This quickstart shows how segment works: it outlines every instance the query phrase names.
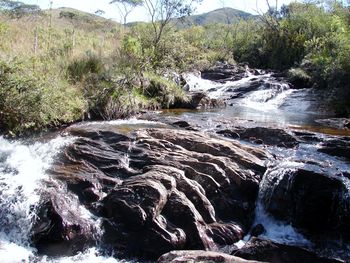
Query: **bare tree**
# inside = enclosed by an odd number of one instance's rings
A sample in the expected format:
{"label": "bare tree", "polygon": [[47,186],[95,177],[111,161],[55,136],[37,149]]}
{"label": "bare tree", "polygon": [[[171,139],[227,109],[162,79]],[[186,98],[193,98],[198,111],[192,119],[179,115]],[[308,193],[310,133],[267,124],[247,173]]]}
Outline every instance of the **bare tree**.
{"label": "bare tree", "polygon": [[112,4],[116,4],[117,8],[118,8],[121,15],[123,19],[123,24],[125,25],[127,22],[127,18],[128,16],[133,10],[135,8],[138,6],[142,5],[143,1],[141,0],[113,0],[109,3]]}
{"label": "bare tree", "polygon": [[155,47],[157,47],[161,39],[164,32],[174,18],[182,17],[191,14],[194,10],[196,3],[202,2],[202,0],[143,0],[144,4],[150,16],[153,29],[154,33],[154,37],[153,39]]}

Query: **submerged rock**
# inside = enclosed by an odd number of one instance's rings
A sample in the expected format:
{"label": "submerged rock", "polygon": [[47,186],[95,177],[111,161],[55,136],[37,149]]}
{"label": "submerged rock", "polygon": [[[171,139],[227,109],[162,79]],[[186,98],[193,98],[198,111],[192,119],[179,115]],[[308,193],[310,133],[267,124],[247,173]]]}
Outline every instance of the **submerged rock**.
{"label": "submerged rock", "polygon": [[281,244],[268,240],[261,239],[257,238],[253,238],[241,249],[234,251],[232,255],[249,260],[256,260],[265,262],[276,263],[298,263],[302,262],[315,263],[340,263],[344,261],[334,259],[330,259],[321,257],[314,253],[306,249],[301,248],[293,246]]}
{"label": "submerged rock", "polygon": [[157,262],[160,263],[181,263],[193,262],[214,263],[212,262],[221,263],[253,263],[258,261],[250,261],[240,258],[226,254],[222,253],[198,250],[192,251],[186,250],[188,251],[173,251],[166,254],[159,258]]}
{"label": "submerged rock", "polygon": [[[50,172],[54,178],[65,183],[69,192],[74,194],[86,208],[103,220],[104,234],[101,242],[107,246],[112,247],[117,254],[155,258],[171,250],[188,249],[217,250],[226,246],[232,246],[245,235],[250,228],[254,218],[255,202],[258,193],[259,183],[265,171],[265,160],[270,156],[262,150],[252,148],[239,143],[211,137],[203,133],[185,130],[163,129],[152,129],[136,131],[131,137],[108,131],[99,131],[75,128],[69,132],[78,137],[74,143],[66,148],[51,169]],[[57,204],[57,210],[66,210],[68,205]],[[49,246],[52,240],[46,239]],[[82,244],[86,241],[82,238]]]}

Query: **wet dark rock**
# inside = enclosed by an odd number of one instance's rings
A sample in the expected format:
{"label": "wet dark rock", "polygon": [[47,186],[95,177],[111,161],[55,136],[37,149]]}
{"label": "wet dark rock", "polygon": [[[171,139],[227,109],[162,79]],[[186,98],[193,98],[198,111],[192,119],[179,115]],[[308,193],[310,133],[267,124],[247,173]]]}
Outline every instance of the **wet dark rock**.
{"label": "wet dark rock", "polygon": [[252,238],[243,248],[231,253],[235,256],[243,258],[249,260],[256,260],[265,262],[276,263],[298,263],[302,262],[315,263],[340,263],[344,261],[334,259],[330,259],[321,257],[314,253],[306,249],[277,243],[272,241],[256,238]]}
{"label": "wet dark rock", "polygon": [[[71,128],[70,132],[79,138],[64,150],[50,170],[50,174],[56,179],[65,183],[68,191],[78,197],[81,203],[93,213],[103,219],[104,234],[102,244],[112,248],[119,255],[139,256],[154,259],[169,251],[183,249],[217,250],[221,247],[232,246],[245,235],[250,228],[254,218],[255,203],[258,193],[259,183],[266,169],[265,160],[270,156],[263,151],[234,142],[212,137],[203,133],[177,129],[152,129],[136,131],[131,137],[112,132],[89,129]],[[57,204],[58,209],[65,209],[70,205]],[[177,124],[188,126],[184,122]],[[47,240],[47,244],[52,244],[51,240]]]}
{"label": "wet dark rock", "polygon": [[231,138],[236,139],[240,138],[240,135],[236,132],[232,130],[227,129],[223,130],[217,131],[217,134],[222,135],[226,137],[227,137]]}
{"label": "wet dark rock", "polygon": [[342,239],[350,239],[350,199],[349,190],[344,182],[342,177],[319,173],[312,170],[306,166],[302,168],[284,169],[283,168],[274,170],[267,174],[264,179],[262,195],[263,202],[266,210],[278,219],[283,220],[297,228],[310,238],[318,238],[321,236],[330,236],[334,232]]}
{"label": "wet dark rock", "polygon": [[330,139],[322,142],[318,151],[334,156],[346,158],[346,159],[350,160],[350,137],[340,137],[338,138]]}
{"label": "wet dark rock", "polygon": [[80,213],[73,207],[71,207],[69,198],[74,198],[70,195],[64,196],[52,193],[48,193],[42,196],[42,200],[37,209],[37,217],[32,228],[32,240],[39,253],[51,256],[72,255],[89,247],[93,242],[94,229],[90,222],[82,217]]}
{"label": "wet dark rock", "polygon": [[191,251],[190,249],[185,251],[173,251],[166,254],[160,257],[157,262],[160,263],[179,263],[183,262],[184,263],[193,262],[214,263],[212,262],[219,263],[253,263],[258,261],[250,261],[240,258],[226,254],[222,253],[206,251],[196,250]]}
{"label": "wet dark rock", "polygon": [[322,124],[322,125],[334,128],[342,129],[346,128],[350,128],[350,119],[346,118],[331,118],[327,119],[320,119],[316,120],[316,122]]}
{"label": "wet dark rock", "polygon": [[191,126],[188,122],[184,121],[179,121],[172,123],[172,125],[182,128],[187,128]]}
{"label": "wet dark rock", "polygon": [[257,224],[259,225],[254,226],[251,231],[250,234],[253,237],[257,237],[265,233],[266,231],[265,227],[261,224]]}
{"label": "wet dark rock", "polygon": [[344,127],[350,129],[350,120],[349,120],[345,122]]}
{"label": "wet dark rock", "polygon": [[294,129],[293,133],[300,141],[309,142],[321,142],[323,139],[318,136],[314,133],[303,131],[295,131]]}
{"label": "wet dark rock", "polygon": [[250,92],[257,90],[264,84],[264,82],[260,80],[256,80],[258,81],[253,81],[244,85],[238,86],[240,87],[235,87],[234,91],[236,92],[237,96],[237,97],[241,97],[245,95]]}
{"label": "wet dark rock", "polygon": [[207,109],[218,108],[222,108],[226,107],[226,103],[223,100],[210,98],[206,93],[202,92],[196,92],[194,93],[189,93],[190,99],[187,101],[176,102],[175,104],[171,106],[171,108],[175,108],[194,109]]}
{"label": "wet dark rock", "polygon": [[246,68],[242,66],[228,64],[222,63],[218,63],[212,67],[201,72],[201,76],[203,79],[207,79],[213,81],[223,82],[235,80],[239,80],[245,77],[246,75]]}
{"label": "wet dark rock", "polygon": [[262,127],[255,127],[253,128],[234,128],[231,130],[226,129],[226,130],[219,131],[216,133],[232,138],[238,138],[252,142],[258,144],[262,144],[282,147],[289,148],[293,148],[299,145],[296,137],[292,135],[281,129],[268,128]]}

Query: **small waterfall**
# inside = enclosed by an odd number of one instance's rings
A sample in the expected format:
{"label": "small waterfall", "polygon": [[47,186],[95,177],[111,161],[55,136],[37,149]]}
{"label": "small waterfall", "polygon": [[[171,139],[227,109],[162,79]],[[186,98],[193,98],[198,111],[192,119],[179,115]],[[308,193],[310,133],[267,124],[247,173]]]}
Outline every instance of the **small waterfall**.
{"label": "small waterfall", "polygon": [[269,110],[277,109],[285,102],[286,98],[294,92],[287,83],[269,82],[269,81],[261,85],[259,89],[250,93],[242,100],[242,104],[248,107],[264,111]]}
{"label": "small waterfall", "polygon": [[53,181],[47,176],[46,171],[52,162],[54,157],[58,154],[61,148],[73,142],[75,138],[69,137],[58,137],[45,143],[26,144],[18,142],[12,142],[0,137],[0,257],[2,263],[32,262],[43,263],[69,263],[73,262],[102,263],[108,263],[127,262],[108,257],[102,256],[97,247],[91,248],[75,256],[70,257],[50,258],[46,256],[40,257],[36,255],[35,249],[31,247],[30,238],[30,233],[33,222],[36,216],[36,206],[40,200],[40,192],[44,190],[42,182],[49,181],[54,184],[57,192],[62,198],[67,197],[68,207],[75,210],[83,219],[95,226],[97,240],[101,234],[100,221],[96,219],[86,208],[79,204],[78,198],[65,193],[65,187],[59,182]]}
{"label": "small waterfall", "polygon": [[186,86],[188,91],[193,92],[207,92],[209,97],[216,99],[225,97],[225,92],[226,94],[227,89],[235,89],[235,88],[248,83],[254,78],[259,78],[262,76],[255,76],[251,73],[247,67],[245,75],[242,79],[235,81],[227,81],[223,83],[212,81],[201,78],[200,73],[189,73],[184,75],[184,78],[187,84]]}
{"label": "small waterfall", "polygon": [[186,89],[191,92],[204,91],[206,92],[211,90],[215,90],[223,86],[222,85],[222,84],[212,81],[204,79],[201,78],[200,73],[188,73],[183,76],[187,84],[186,85],[185,89]]}
{"label": "small waterfall", "polygon": [[[255,220],[254,225],[261,224],[263,225],[266,231],[262,236],[268,239],[278,242],[291,245],[304,246],[308,247],[313,244],[309,241],[301,234],[289,224],[285,222],[277,220],[267,213],[264,207],[264,203],[269,202],[269,198],[273,192],[275,188],[284,177],[288,173],[292,170],[300,166],[301,164],[289,161],[286,161],[277,168],[268,169],[263,178],[260,184],[259,193],[255,214]],[[273,182],[273,185],[270,183]]]}
{"label": "small waterfall", "polygon": [[0,214],[0,257],[2,260],[9,259],[9,262],[18,262],[29,259],[33,255],[33,251],[30,247],[30,240],[29,240],[31,225],[35,216],[35,207],[39,200],[40,181],[46,177],[45,171],[50,165],[52,159],[61,147],[72,142],[73,138],[67,138],[59,137],[46,143],[36,143],[32,145],[27,145],[17,142],[11,142],[0,137]]}

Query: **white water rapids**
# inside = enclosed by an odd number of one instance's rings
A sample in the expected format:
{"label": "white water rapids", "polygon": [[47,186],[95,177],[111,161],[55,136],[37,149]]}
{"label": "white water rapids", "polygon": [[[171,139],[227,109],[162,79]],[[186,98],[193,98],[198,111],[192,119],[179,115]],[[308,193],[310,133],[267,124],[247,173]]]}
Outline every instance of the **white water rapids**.
{"label": "white water rapids", "polygon": [[[97,249],[93,248],[83,253],[73,257],[64,257],[56,259],[50,259],[46,257],[35,257],[35,250],[30,244],[30,232],[33,221],[35,217],[35,207],[38,202],[40,197],[41,181],[49,178],[45,171],[49,168],[52,161],[61,148],[73,142],[74,138],[60,136],[45,143],[26,144],[18,142],[11,142],[0,136],[0,262],[5,263],[31,262],[50,263],[68,263],[72,262],[111,263],[120,262],[113,258],[106,258],[99,255]],[[86,217],[90,216],[88,212],[83,210],[80,206],[76,209],[81,209]]]}
{"label": "white water rapids", "polygon": [[[46,263],[69,263],[73,262],[102,263],[111,263],[126,262],[102,254],[98,247],[93,247],[75,256],[68,257],[52,258],[44,256],[38,256],[30,241],[30,232],[32,224],[36,216],[36,206],[40,198],[40,192],[43,180],[50,180],[49,176],[46,171],[62,148],[73,142],[75,138],[59,136],[46,142],[25,143],[18,141],[10,141],[0,136],[0,262],[9,263],[25,262]],[[247,71],[246,75],[242,80],[227,82],[223,84],[205,80],[194,74],[189,74],[186,78],[190,91],[206,91],[211,98],[221,98],[232,92],[242,90],[253,81],[261,83],[256,88],[233,100],[235,104],[246,107],[263,111],[278,110],[288,97],[294,92],[287,83],[282,83],[273,79],[270,74],[263,74],[255,77]],[[263,237],[283,243],[308,246],[310,242],[291,226],[276,220],[266,213],[260,201],[257,202],[255,223],[264,225],[266,232]],[[87,122],[76,125],[89,129],[104,126],[104,129],[121,132],[128,132],[134,129],[140,128],[163,127],[162,123],[134,119],[105,122]],[[100,222],[94,220],[93,216],[85,209],[79,205],[77,200],[71,200],[73,208],[79,210],[84,218],[91,221],[98,230]],[[269,170],[270,176],[274,176],[278,179],[283,176],[280,169],[275,170]],[[128,167],[130,157],[126,153],[125,158],[125,166]],[[284,163],[289,168],[295,165],[287,159]],[[264,179],[261,183],[261,190],[264,186]],[[311,152],[306,151],[304,158]],[[210,118],[206,118],[208,122],[213,120]],[[216,112],[213,118],[217,118]],[[239,243],[244,245],[243,240]],[[208,126],[212,126],[209,122]]]}
{"label": "white water rapids", "polygon": [[278,109],[284,102],[288,96],[292,94],[295,90],[291,89],[288,83],[285,83],[277,81],[272,78],[271,73],[267,73],[259,75],[253,75],[247,70],[244,77],[242,79],[235,81],[228,81],[224,83],[220,83],[204,79],[197,73],[185,74],[184,77],[187,83],[189,91],[194,92],[207,92],[209,97],[217,99],[218,98],[226,98],[231,93],[237,90],[241,90],[248,86],[254,82],[259,82],[260,84],[256,89],[247,92],[244,97],[236,100],[239,105],[263,111]]}

